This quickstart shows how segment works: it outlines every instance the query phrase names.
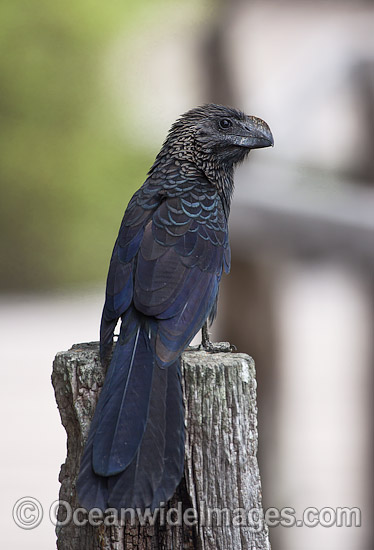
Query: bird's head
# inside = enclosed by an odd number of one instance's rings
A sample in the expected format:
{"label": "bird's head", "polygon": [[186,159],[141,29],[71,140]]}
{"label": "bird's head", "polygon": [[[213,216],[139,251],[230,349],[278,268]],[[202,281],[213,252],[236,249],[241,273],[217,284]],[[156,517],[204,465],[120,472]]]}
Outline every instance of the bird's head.
{"label": "bird's head", "polygon": [[169,143],[175,147],[180,156],[192,154],[196,156],[194,160],[197,164],[201,161],[208,162],[211,158],[220,165],[233,165],[242,161],[251,149],[268,147],[274,144],[273,137],[269,127],[263,120],[253,116],[249,116],[238,110],[224,106],[208,104],[190,110],[180,117],[172,127],[168,137]]}

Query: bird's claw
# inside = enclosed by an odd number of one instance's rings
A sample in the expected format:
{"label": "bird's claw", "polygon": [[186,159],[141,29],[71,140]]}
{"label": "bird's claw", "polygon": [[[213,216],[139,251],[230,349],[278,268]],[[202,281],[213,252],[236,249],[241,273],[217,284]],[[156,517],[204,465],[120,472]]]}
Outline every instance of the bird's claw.
{"label": "bird's claw", "polygon": [[200,345],[196,346],[191,346],[187,348],[187,351],[205,351],[209,353],[228,353],[237,351],[237,347],[227,342],[218,342],[214,343],[210,341],[208,329],[206,322],[202,328],[202,340]]}
{"label": "bird's claw", "polygon": [[236,346],[231,344],[228,342],[216,342],[214,343],[210,341],[206,342],[202,342],[198,347],[200,351],[201,350],[211,353],[228,353],[237,351],[237,350]]}
{"label": "bird's claw", "polygon": [[237,350],[236,346],[227,342],[211,342],[203,344],[204,343],[194,346],[188,346],[185,351],[204,351],[208,353],[229,353],[236,352]]}

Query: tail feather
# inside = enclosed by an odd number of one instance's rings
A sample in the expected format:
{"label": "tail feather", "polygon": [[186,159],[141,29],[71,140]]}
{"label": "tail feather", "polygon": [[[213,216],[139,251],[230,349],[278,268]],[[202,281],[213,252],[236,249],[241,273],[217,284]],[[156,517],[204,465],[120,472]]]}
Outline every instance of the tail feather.
{"label": "tail feather", "polygon": [[154,337],[151,330],[147,328],[135,316],[126,322],[126,334],[121,334],[116,346],[90,429],[89,435],[81,462],[80,472],[77,481],[78,497],[81,505],[88,509],[97,507],[103,510],[109,507],[119,508],[136,508],[157,507],[162,500],[166,501],[171,497],[183,473],[184,442],[183,411],[179,359],[167,368],[161,368],[155,363],[154,346]]}
{"label": "tail feather", "polygon": [[131,507],[138,508],[151,507],[154,494],[162,479],[164,467],[165,436],[166,416],[167,370],[155,367],[147,424],[143,439],[131,464],[121,475],[108,479],[109,507],[123,508],[124,504],[131,503]]}
{"label": "tail feather", "polygon": [[109,476],[114,475],[122,471],[130,464],[136,453],[143,437],[147,421],[154,366],[154,358],[150,345],[149,339],[144,329],[138,326],[130,341],[123,345],[120,340],[116,348],[108,373],[109,378],[108,389],[105,393],[105,400],[100,411],[100,417],[93,443],[93,467],[96,474],[103,476]]}
{"label": "tail feather", "polygon": [[85,453],[81,462],[79,475],[76,483],[76,487],[78,494],[78,498],[81,505],[88,510],[94,508],[98,508],[104,511],[107,507],[108,497],[108,478],[102,477],[95,474],[92,468],[92,446],[91,449],[91,453]]}
{"label": "tail feather", "polygon": [[166,425],[165,436],[164,469],[162,479],[154,495],[152,505],[152,509],[158,507],[161,502],[167,502],[173,495],[178,484],[182,477],[184,469],[184,445],[185,441],[184,418],[184,410],[182,394],[181,377],[180,358],[167,368],[168,377],[166,401]]}

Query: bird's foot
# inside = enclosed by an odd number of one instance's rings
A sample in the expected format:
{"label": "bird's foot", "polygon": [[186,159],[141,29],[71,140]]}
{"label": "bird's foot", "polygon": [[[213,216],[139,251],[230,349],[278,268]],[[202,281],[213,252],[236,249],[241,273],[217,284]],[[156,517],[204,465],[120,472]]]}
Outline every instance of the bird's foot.
{"label": "bird's foot", "polygon": [[228,342],[214,342],[216,343],[211,342],[206,322],[202,328],[202,340],[200,345],[196,346],[191,346],[187,348],[187,351],[205,351],[211,353],[223,353],[234,352],[238,349],[233,345]]}
{"label": "bird's foot", "polygon": [[226,353],[233,352],[237,351],[237,350],[236,346],[231,344],[228,342],[213,342],[209,341],[204,343],[203,342],[198,346],[197,346],[200,351],[205,351],[211,353]]}

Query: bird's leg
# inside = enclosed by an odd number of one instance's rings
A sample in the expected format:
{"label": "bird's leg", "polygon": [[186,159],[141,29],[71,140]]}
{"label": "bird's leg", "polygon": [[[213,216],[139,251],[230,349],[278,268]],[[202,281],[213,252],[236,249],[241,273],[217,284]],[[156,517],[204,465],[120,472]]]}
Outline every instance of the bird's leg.
{"label": "bird's leg", "polygon": [[208,326],[207,320],[202,327],[201,332],[202,330],[202,340],[200,345],[196,346],[190,346],[186,351],[199,351],[203,350],[207,352],[213,353],[226,352],[231,352],[236,351],[236,347],[228,342],[222,342],[212,343],[209,337]]}
{"label": "bird's leg", "polygon": [[208,325],[207,320],[202,327],[201,332],[201,334],[202,338],[200,347],[206,350],[206,351],[210,351],[213,346],[213,344],[210,339],[209,336]]}

